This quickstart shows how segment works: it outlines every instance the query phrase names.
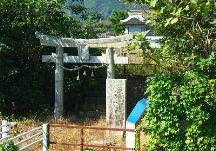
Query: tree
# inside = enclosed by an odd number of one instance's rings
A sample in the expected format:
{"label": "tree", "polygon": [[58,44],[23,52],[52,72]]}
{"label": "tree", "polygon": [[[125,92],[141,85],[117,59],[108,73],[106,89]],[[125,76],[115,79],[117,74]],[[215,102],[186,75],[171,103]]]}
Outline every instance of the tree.
{"label": "tree", "polygon": [[153,62],[157,65],[159,70],[147,81],[148,85],[147,90],[149,105],[143,121],[146,134],[150,136],[148,147],[149,150],[216,150],[216,144],[215,128],[216,120],[216,94],[216,73],[215,68],[216,64],[215,29],[216,23],[215,10],[216,1],[203,0],[199,1],[197,0],[183,1],[169,0],[165,1],[161,0],[127,0],[130,2],[135,2],[144,5],[148,7],[148,15],[147,22],[155,34],[163,36],[163,38],[160,42],[161,48],[154,50],[150,48],[147,40],[142,35],[136,36],[137,40],[133,46],[138,46],[149,61]]}
{"label": "tree", "polygon": [[112,30],[116,35],[123,34],[125,30],[126,27],[119,21],[122,20],[128,17],[128,15],[127,11],[119,10],[114,10],[112,13],[111,17],[109,19],[112,23]]}
{"label": "tree", "polygon": [[[45,64],[41,62],[41,55],[45,53],[44,50],[48,53],[52,52],[52,48],[45,48],[41,46],[38,40],[35,36],[35,32],[37,31],[44,34],[78,38],[91,38],[96,37],[97,32],[101,26],[91,19],[86,20],[81,18],[77,18],[65,13],[65,10],[70,10],[70,6],[63,0],[25,0],[27,1],[19,0],[2,0],[0,4],[0,59],[0,65],[1,69],[0,74],[0,111],[4,114],[14,114],[16,115],[28,113],[36,113],[39,109],[45,112],[45,107],[48,109],[53,106],[53,88],[54,74],[52,68],[53,64]],[[81,13],[79,9],[73,9],[71,14],[77,14]]]}

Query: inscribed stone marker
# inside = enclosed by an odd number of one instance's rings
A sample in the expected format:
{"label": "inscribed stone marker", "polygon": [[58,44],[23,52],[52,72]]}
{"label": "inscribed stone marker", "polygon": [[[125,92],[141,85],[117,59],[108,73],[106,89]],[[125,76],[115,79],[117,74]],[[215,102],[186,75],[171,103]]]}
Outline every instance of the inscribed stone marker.
{"label": "inscribed stone marker", "polygon": [[[126,79],[107,79],[106,82],[106,117],[107,127],[116,128],[125,128],[126,104]],[[117,133],[115,132],[116,135],[120,135],[123,133]],[[112,133],[111,135],[113,135]]]}

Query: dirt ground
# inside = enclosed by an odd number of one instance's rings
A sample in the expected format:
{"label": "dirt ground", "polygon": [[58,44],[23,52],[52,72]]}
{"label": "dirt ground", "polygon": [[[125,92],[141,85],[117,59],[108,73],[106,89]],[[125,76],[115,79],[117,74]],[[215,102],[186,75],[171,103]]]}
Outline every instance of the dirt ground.
{"label": "dirt ground", "polygon": [[[107,127],[106,126],[105,118],[103,117],[96,119],[91,119],[79,120],[72,117],[63,118],[59,120],[55,120],[52,118],[40,118],[37,117],[33,118],[26,118],[19,120],[16,121],[17,124],[13,127],[12,126],[11,135],[13,136],[32,129],[41,125],[44,123],[52,123],[67,124],[81,126]],[[121,147],[125,147],[125,135],[126,134],[122,133],[119,135],[123,137],[109,137],[108,133],[107,131],[97,130],[93,130],[86,129],[83,131],[84,135],[84,144],[103,145],[108,146]],[[50,127],[49,134],[50,139],[49,137],[50,142],[54,142],[70,144],[80,144],[81,140],[80,136],[80,129],[75,128],[55,127]],[[77,147],[66,145],[59,145],[51,144],[50,147],[50,151],[80,151],[80,146],[75,146]],[[29,149],[26,149],[26,151],[41,151],[42,149],[42,143],[38,143],[34,145]],[[141,151],[146,151],[145,147],[146,137],[142,131],[140,136],[141,138]],[[112,149],[98,148],[94,148],[93,151],[119,151],[122,149]],[[23,138],[24,139],[29,136],[28,135]],[[22,144],[18,147],[22,148]],[[40,137],[39,135],[35,140]],[[87,150],[87,147],[83,148]],[[93,149],[89,147],[88,149]],[[35,134],[37,133],[39,132],[35,132]],[[92,150],[88,150],[86,151],[90,151]],[[34,140],[30,141],[33,142]]]}

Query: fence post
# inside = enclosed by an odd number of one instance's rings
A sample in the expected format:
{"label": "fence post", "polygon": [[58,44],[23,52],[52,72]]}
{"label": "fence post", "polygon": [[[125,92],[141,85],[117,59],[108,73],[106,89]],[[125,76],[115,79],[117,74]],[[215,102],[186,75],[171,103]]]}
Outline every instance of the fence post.
{"label": "fence post", "polygon": [[2,140],[6,139],[7,137],[8,139],[8,130],[10,129],[8,124],[9,124],[6,120],[2,120],[2,132],[4,132],[2,135]]}
{"label": "fence post", "polygon": [[42,138],[43,136],[42,140],[43,146],[43,151],[48,151],[49,150],[48,141],[48,137],[49,133],[48,135],[49,131],[48,128],[48,124],[43,124],[42,127],[42,133],[43,131]]}
{"label": "fence post", "polygon": [[134,132],[126,131],[126,148],[134,148],[131,150],[127,150],[130,151],[135,150],[135,145],[136,147],[135,142],[135,129],[136,127],[134,123],[127,121],[126,122],[126,129],[134,129]]}

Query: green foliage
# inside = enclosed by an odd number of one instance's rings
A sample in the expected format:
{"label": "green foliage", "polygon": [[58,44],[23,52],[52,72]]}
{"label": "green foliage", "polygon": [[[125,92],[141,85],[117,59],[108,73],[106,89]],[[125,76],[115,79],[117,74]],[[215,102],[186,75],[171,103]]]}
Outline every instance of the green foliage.
{"label": "green foliage", "polygon": [[95,10],[97,10],[104,18],[105,19],[109,18],[109,16],[111,16],[113,10],[134,10],[142,8],[140,6],[130,5],[125,5],[122,1],[116,0],[84,0],[84,3],[85,7]]}
{"label": "green foliage", "polygon": [[129,16],[128,15],[127,11],[115,10],[111,12],[113,13],[112,14],[109,19],[112,23],[112,30],[116,35],[123,34],[126,27],[119,21],[125,19]]}
{"label": "green foliage", "polygon": [[14,145],[13,141],[11,140],[5,140],[7,141],[3,141],[3,143],[0,143],[0,151],[19,151],[19,150],[18,146]]}
{"label": "green foliage", "polygon": [[93,151],[93,149],[89,149],[88,148],[84,149],[84,151]]}
{"label": "green foliage", "polygon": [[144,130],[150,137],[148,144],[148,150],[186,150],[190,151],[207,150],[216,150],[216,130],[215,126],[216,122],[216,72],[215,68],[216,64],[215,33],[215,15],[216,11],[215,7],[216,3],[215,1],[204,0],[200,1],[194,0],[187,1],[161,0],[127,0],[131,2],[136,2],[149,7],[147,22],[155,34],[163,36],[163,38],[160,42],[161,49],[151,49],[144,35],[138,35],[132,47],[143,50],[143,55],[147,62],[152,62],[157,65],[157,70],[154,76],[148,79],[147,93],[149,102],[147,111],[143,120]]}
{"label": "green foliage", "polygon": [[145,130],[146,134],[150,135],[152,137],[151,138],[148,144],[149,150],[161,149],[166,148],[164,149],[175,150],[175,148],[179,148],[181,145],[180,140],[179,129],[178,125],[175,124],[178,123],[178,116],[181,112],[181,107],[180,109],[178,105],[180,101],[177,97],[171,97],[172,91],[178,84],[175,84],[176,80],[177,82],[179,78],[171,75],[157,75],[152,78],[148,80],[148,86],[147,90],[148,96],[148,101],[149,99],[147,111],[144,119],[144,123],[146,128]]}
{"label": "green foliage", "polygon": [[136,151],[140,151],[141,147],[140,146],[140,140],[141,142],[140,137],[140,132],[142,127],[140,126],[142,125],[138,125],[135,130],[135,149]]}
{"label": "green foliage", "polygon": [[216,110],[215,106],[216,106],[215,86],[216,80],[210,79],[207,76],[198,74],[197,72],[192,71],[188,71],[182,74],[172,74],[174,75],[166,74],[159,74],[155,76],[148,80],[148,87],[147,89],[149,104],[144,120],[145,132],[151,136],[149,144],[149,150],[153,150],[163,148],[170,150],[177,150],[181,149],[186,150],[211,150],[216,147],[215,134],[216,128],[212,125],[216,124],[215,112]]}
{"label": "green foliage", "polygon": [[[47,105],[48,110],[44,111],[44,114],[49,112],[51,107],[53,107],[54,93],[54,72],[52,63],[42,63],[41,58],[42,54],[49,54],[56,51],[52,48],[45,48],[40,45],[39,41],[35,36],[35,32],[37,31],[45,34],[78,38],[95,38],[97,33],[100,32],[101,25],[97,23],[97,21],[85,16],[85,13],[81,13],[82,9],[80,10],[72,10],[71,9],[64,0],[52,0],[54,1],[46,0],[2,0],[0,4],[0,47],[0,68],[1,66],[0,75],[0,110],[4,116],[4,114],[10,115],[31,114],[44,109],[44,105]],[[81,14],[82,18],[75,17],[65,13],[65,10],[70,10],[72,14]],[[76,77],[68,76],[72,79]]]}

